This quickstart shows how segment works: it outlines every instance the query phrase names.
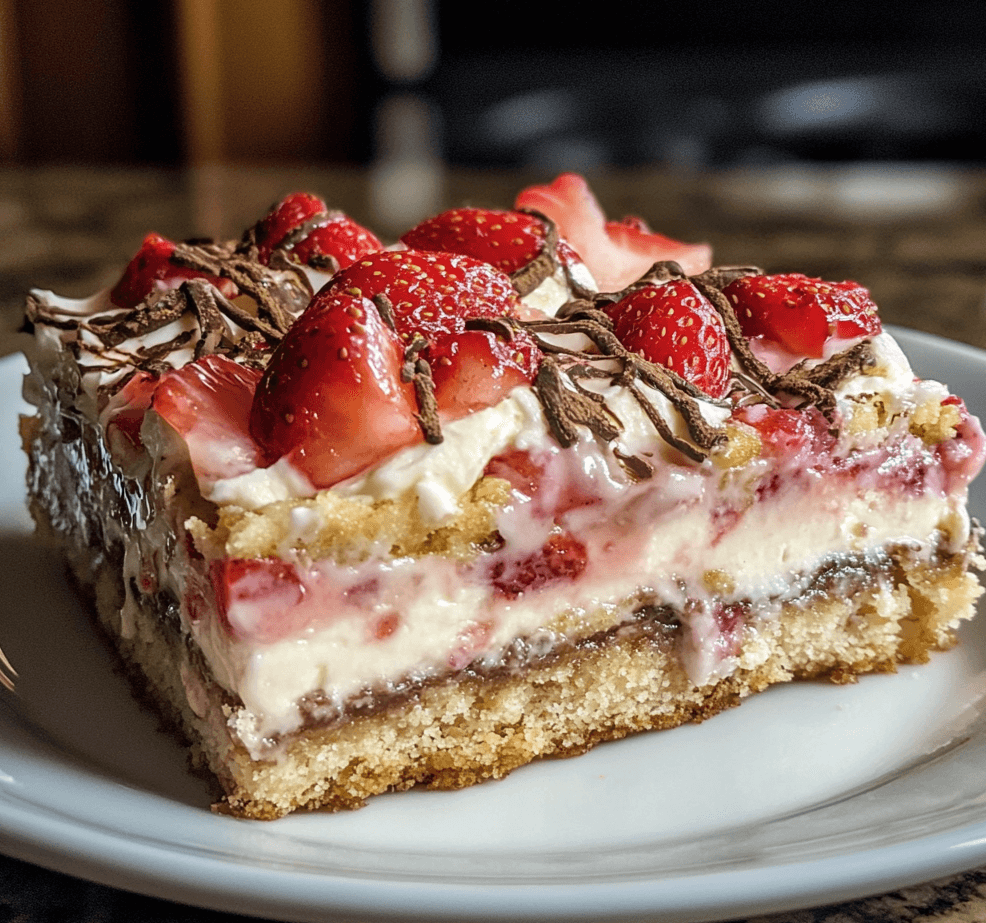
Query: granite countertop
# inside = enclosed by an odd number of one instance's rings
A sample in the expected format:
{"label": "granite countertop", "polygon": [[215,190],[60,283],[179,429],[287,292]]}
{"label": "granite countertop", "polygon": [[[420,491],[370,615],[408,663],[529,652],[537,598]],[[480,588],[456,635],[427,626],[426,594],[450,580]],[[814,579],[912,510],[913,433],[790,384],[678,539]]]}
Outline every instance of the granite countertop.
{"label": "granite countertop", "polygon": [[[644,171],[593,178],[593,185],[610,215],[641,214],[663,233],[686,240],[706,240],[714,245],[717,264],[759,265],[769,271],[799,271],[834,279],[853,278],[870,288],[885,320],[986,348],[986,173],[898,168],[831,167],[740,171],[712,176]],[[0,355],[18,350],[20,315],[26,290],[37,286],[76,296],[88,294],[112,281],[150,229],[174,238],[235,235],[281,194],[297,187],[319,192],[332,204],[385,233],[416,214],[389,214],[380,195],[397,181],[394,172],[329,169],[210,168],[192,172],[53,168],[0,171]],[[0,857],[0,919],[23,923],[114,923],[118,921],[230,921],[241,918],[135,895],[61,875],[12,859]],[[986,868],[843,905],[758,918],[758,923],[926,923],[986,920]],[[513,194],[529,177],[507,174],[443,173],[433,168],[426,187],[435,193],[415,200],[422,212],[453,204],[509,206]]]}

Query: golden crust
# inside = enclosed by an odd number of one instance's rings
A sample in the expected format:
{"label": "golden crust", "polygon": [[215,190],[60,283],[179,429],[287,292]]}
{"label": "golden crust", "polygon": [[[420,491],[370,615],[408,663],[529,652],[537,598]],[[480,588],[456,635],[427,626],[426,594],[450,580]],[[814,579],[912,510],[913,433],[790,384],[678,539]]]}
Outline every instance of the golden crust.
{"label": "golden crust", "polygon": [[371,502],[366,498],[347,498],[325,490],[314,497],[272,503],[255,512],[229,506],[220,510],[218,524],[214,529],[200,519],[189,520],[188,526],[200,551],[210,557],[225,555],[236,558],[284,556],[289,552],[302,552],[315,559],[351,560],[365,557],[376,547],[395,557],[437,554],[457,558],[473,558],[477,547],[490,540],[495,528],[495,513],[509,498],[509,484],[500,478],[482,477],[459,501],[460,512],[452,519],[439,525],[422,520],[416,496],[411,492],[398,499]]}

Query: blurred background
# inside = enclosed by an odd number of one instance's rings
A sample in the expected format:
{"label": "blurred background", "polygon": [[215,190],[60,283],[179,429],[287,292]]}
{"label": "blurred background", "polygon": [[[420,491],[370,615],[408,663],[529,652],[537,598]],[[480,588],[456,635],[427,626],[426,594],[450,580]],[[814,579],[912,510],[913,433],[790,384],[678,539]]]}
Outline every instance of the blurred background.
{"label": "blurred background", "polygon": [[505,0],[481,4],[436,0],[0,0],[0,302],[13,304],[31,284],[78,292],[105,282],[151,227],[169,236],[237,235],[279,196],[295,187],[311,189],[385,235],[395,236],[435,209],[465,203],[509,207],[519,186],[569,170],[585,172],[611,215],[639,213],[668,235],[712,241],[719,261],[863,278],[904,322],[919,321],[933,307],[944,332],[977,342],[986,269],[986,206],[979,172],[986,157],[986,5],[980,0],[870,4],[857,0],[722,2],[703,5],[613,1],[576,12],[571,4]]}
{"label": "blurred background", "polygon": [[368,163],[394,146],[415,144],[450,165],[585,169],[660,163],[695,168],[804,161],[887,160],[981,162],[984,150],[986,95],[984,5],[978,0],[876,4],[837,0],[821,3],[725,0],[701,6],[655,2],[614,2],[577,13],[570,6],[533,0],[500,0],[480,6],[455,0],[176,0],[155,3],[132,0],[0,0],[3,138],[0,152],[6,161],[176,164],[206,160]]}

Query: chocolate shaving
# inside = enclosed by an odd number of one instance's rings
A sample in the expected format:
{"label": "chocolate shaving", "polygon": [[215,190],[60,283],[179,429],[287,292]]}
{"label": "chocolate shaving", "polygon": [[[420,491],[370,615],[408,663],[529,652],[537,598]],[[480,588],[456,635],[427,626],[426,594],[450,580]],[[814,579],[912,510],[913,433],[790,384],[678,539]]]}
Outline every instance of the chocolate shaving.
{"label": "chocolate shaving", "polygon": [[[291,286],[285,286],[282,290],[287,296],[291,310],[296,313],[303,311],[315,293],[312,283],[304,269],[299,263],[292,259],[283,250],[275,250],[270,256],[268,263],[268,268],[277,272],[291,272],[298,283],[297,291]],[[309,265],[313,265],[313,260],[309,260]]]}
{"label": "chocolate shaving", "polygon": [[315,253],[311,255],[308,260],[308,265],[312,268],[330,275],[335,275],[340,269],[340,264],[337,258],[331,255]]}
{"label": "chocolate shaving", "polygon": [[508,341],[512,340],[514,331],[519,325],[516,320],[507,316],[498,317],[477,317],[465,319],[465,330],[477,330],[490,332],[504,340]]}
{"label": "chocolate shaving", "polygon": [[266,320],[282,335],[286,332],[293,320],[293,316],[283,307],[279,299],[273,294],[273,290],[279,288],[277,279],[269,268],[258,262],[232,257],[225,261],[212,255],[208,248],[179,243],[171,257],[171,261],[177,265],[217,277],[230,279],[238,288],[256,301],[260,316]]}
{"label": "chocolate shaving", "polygon": [[834,355],[823,362],[803,372],[803,376],[820,387],[827,389],[833,389],[853,375],[874,367],[876,362],[871,341],[863,340],[848,349]]}
{"label": "chocolate shaving", "polygon": [[189,330],[179,334],[171,340],[160,344],[139,348],[136,353],[137,363],[141,367],[147,362],[155,363],[165,358],[174,352],[187,346],[196,336],[195,331]]}
{"label": "chocolate shaving", "polygon": [[25,314],[26,326],[24,332],[32,332],[33,325],[38,323],[61,330],[75,330],[80,326],[80,321],[73,318],[66,318],[32,294],[29,294],[26,301]]}
{"label": "chocolate shaving", "polygon": [[574,391],[566,386],[564,372],[555,358],[546,355],[543,359],[533,384],[534,389],[540,400],[552,435],[563,448],[568,448],[577,442],[579,437],[577,426],[584,425],[597,436],[607,442],[619,435],[621,428],[616,427],[598,403],[589,399],[580,391]]}
{"label": "chocolate shaving", "polygon": [[[137,307],[83,318],[66,317],[33,296],[29,296],[26,312],[28,323],[38,322],[64,330],[86,331],[98,340],[105,353],[98,362],[82,362],[82,354],[93,349],[77,338],[68,340],[66,346],[81,364],[84,373],[124,371],[116,380],[101,386],[101,391],[113,393],[123,387],[137,369],[158,375],[174,367],[167,360],[174,352],[191,347],[195,359],[218,352],[254,368],[262,368],[270,354],[270,347],[284,336],[273,324],[229,300],[206,278],[186,279],[178,288],[163,293],[155,292]],[[194,328],[182,330],[168,340],[152,346],[131,346],[118,350],[121,344],[147,336],[190,315],[194,323]],[[211,254],[218,252],[220,245],[202,245],[203,252]]]}
{"label": "chocolate shaving", "polygon": [[[144,303],[132,312],[122,316],[117,315],[115,320],[111,317],[94,317],[87,325],[107,347],[112,348],[127,340],[151,333],[179,319],[186,310],[183,293],[174,289],[154,303]],[[97,332],[98,328],[105,326],[112,321],[107,330]]]}
{"label": "chocolate shaving", "polygon": [[544,228],[544,238],[540,251],[528,264],[510,274],[511,281],[519,296],[524,297],[534,290],[546,279],[552,276],[558,267],[557,248],[559,237],[556,224],[549,218],[537,211],[528,209],[521,209],[520,211],[538,220]]}
{"label": "chocolate shaving", "polygon": [[219,290],[210,286],[212,299],[218,309],[237,325],[246,331],[258,334],[271,343],[276,343],[281,339],[282,333],[264,320],[253,315],[233,302],[225,298]]}
{"label": "chocolate shaving", "polygon": [[197,279],[183,283],[181,287],[189,307],[197,320],[201,335],[195,344],[194,355],[196,359],[204,355],[215,353],[225,338],[228,342],[228,328],[218,306],[216,295],[222,296],[212,285]]}
{"label": "chocolate shaving", "polygon": [[722,270],[712,269],[689,279],[696,287],[714,306],[722,319],[733,353],[746,372],[768,392],[774,394],[785,392],[803,399],[803,404],[815,404],[830,421],[836,409],[835,397],[831,390],[820,386],[799,371],[792,370],[782,375],[773,372],[754,355],[740,326],[733,307],[721,289],[730,282],[747,275],[763,274],[752,266]]}
{"label": "chocolate shaving", "polygon": [[638,456],[629,455],[621,450],[618,446],[613,446],[612,452],[626,472],[636,481],[647,480],[653,476],[653,466],[648,462]]}
{"label": "chocolate shaving", "polygon": [[396,331],[396,326],[392,302],[386,294],[380,293],[375,295],[370,299],[377,309],[383,322],[392,330]]}
{"label": "chocolate shaving", "polygon": [[[726,436],[710,425],[702,416],[698,400],[721,404],[672,371],[650,362],[626,349],[612,331],[612,324],[593,320],[594,307],[582,307],[566,318],[520,323],[534,337],[545,356],[541,368],[549,367],[543,378],[540,370],[534,384],[553,434],[563,447],[573,443],[577,424],[585,425],[604,441],[611,441],[623,428],[611,429],[613,416],[600,397],[578,386],[578,378],[605,377],[617,385],[627,387],[665,441],[691,458],[702,461]],[[636,380],[662,393],[681,415],[694,444],[675,435],[659,411],[635,383]],[[598,353],[575,349],[552,341],[539,334],[561,335],[580,334],[588,338],[598,349]],[[618,368],[609,371],[590,364],[613,360]],[[553,356],[566,356],[573,360],[563,367]],[[569,383],[564,385],[561,373],[563,368]]]}
{"label": "chocolate shaving", "polygon": [[416,415],[426,442],[435,445],[443,442],[437,403],[434,392],[434,385],[429,363],[419,354],[431,344],[421,335],[416,333],[405,351],[401,374],[402,381],[413,383],[419,411]]}
{"label": "chocolate shaving", "polygon": [[293,228],[280,242],[275,249],[285,251],[289,251],[303,241],[315,231],[326,226],[344,217],[341,211],[335,210],[324,210],[314,214]]}

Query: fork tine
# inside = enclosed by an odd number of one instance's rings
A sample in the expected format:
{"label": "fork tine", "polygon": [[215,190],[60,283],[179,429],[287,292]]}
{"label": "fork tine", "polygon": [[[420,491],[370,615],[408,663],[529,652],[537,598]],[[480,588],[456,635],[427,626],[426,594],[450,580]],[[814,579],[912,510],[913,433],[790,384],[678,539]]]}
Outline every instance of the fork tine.
{"label": "fork tine", "polygon": [[16,670],[0,648],[0,685],[12,692],[15,691],[14,678],[18,675]]}

